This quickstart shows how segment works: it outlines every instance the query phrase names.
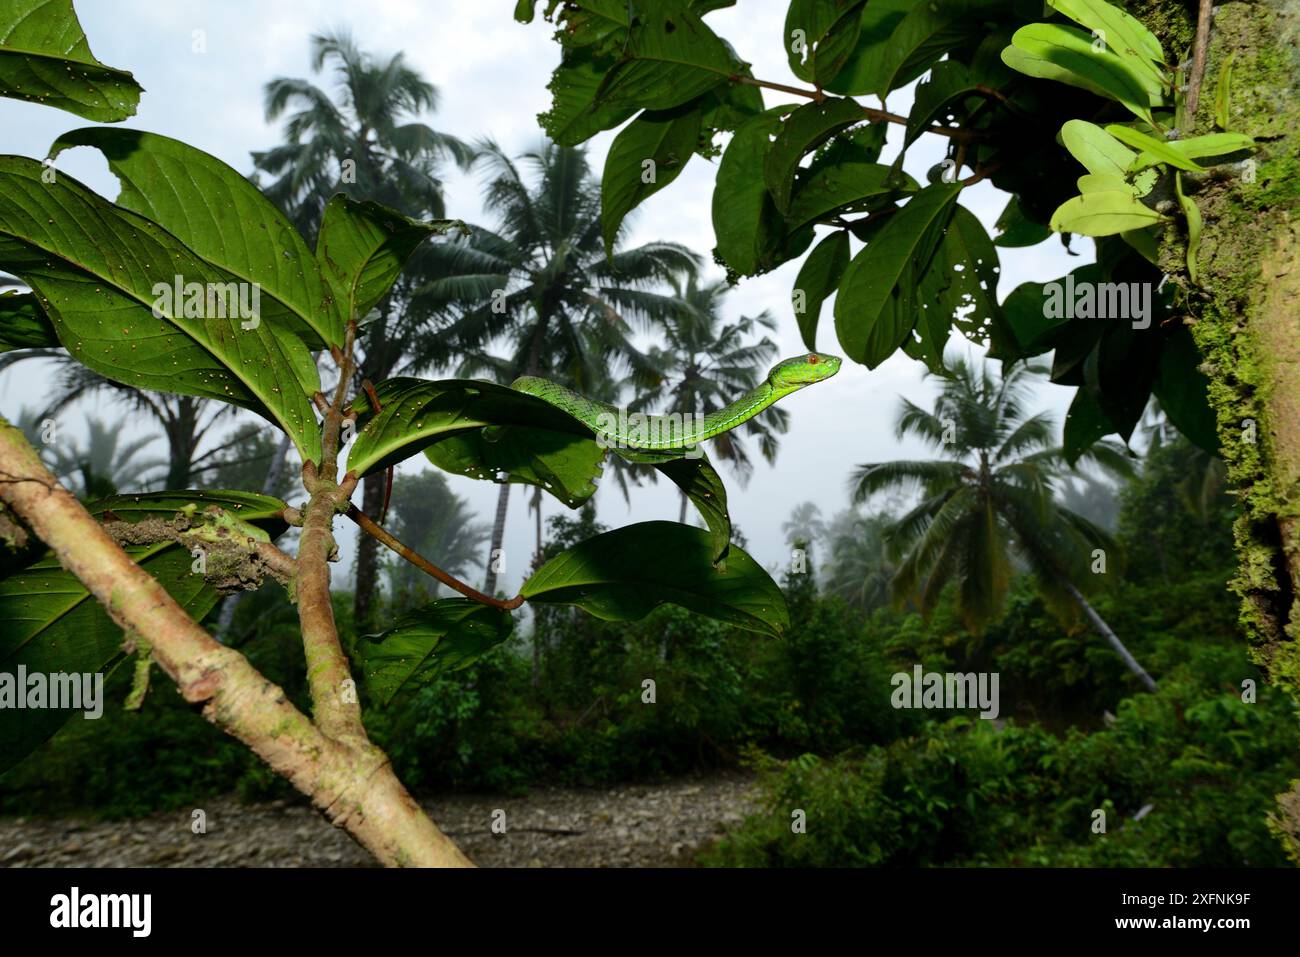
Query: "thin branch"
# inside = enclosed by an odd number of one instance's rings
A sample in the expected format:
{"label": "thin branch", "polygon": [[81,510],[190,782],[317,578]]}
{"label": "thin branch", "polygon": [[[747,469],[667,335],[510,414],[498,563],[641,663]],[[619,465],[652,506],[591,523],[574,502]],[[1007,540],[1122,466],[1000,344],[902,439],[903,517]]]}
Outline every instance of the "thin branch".
{"label": "thin branch", "polygon": [[401,542],[353,505],[349,505],[346,513],[362,530],[401,557],[445,585],[478,602],[502,609],[512,610],[521,606],[525,599],[521,594],[509,600],[497,599],[476,590],[430,562]]}
{"label": "thin branch", "polygon": [[1210,31],[1213,14],[1213,0],[1199,0],[1197,28],[1195,36],[1193,57],[1186,98],[1186,121],[1190,129],[1195,127],[1195,116],[1199,103],[1200,92],[1206,68]]}
{"label": "thin branch", "polygon": [[276,772],[287,779],[335,824],[349,833],[386,865],[469,866],[468,860],[418,806],[396,777],[385,755],[367,740],[351,747],[326,736],[292,705],[284,691],[261,675],[242,654],[213,640],[156,580],[130,558],[68,490],[58,484],[19,430],[0,420],[0,496],[55,553],[63,565],[85,585],[111,619],[127,633],[146,637],[152,657],[207,720],[245,744]]}
{"label": "thin branch", "polygon": [[[805,97],[816,102],[822,102],[828,97],[819,90],[811,90],[763,80],[741,75],[731,75],[730,80],[741,84],[754,86]],[[867,119],[907,125],[908,117],[882,109],[874,108],[858,104],[859,108]],[[983,138],[979,134],[965,129],[956,129],[940,126],[928,126],[922,131],[959,140],[970,140]]]}

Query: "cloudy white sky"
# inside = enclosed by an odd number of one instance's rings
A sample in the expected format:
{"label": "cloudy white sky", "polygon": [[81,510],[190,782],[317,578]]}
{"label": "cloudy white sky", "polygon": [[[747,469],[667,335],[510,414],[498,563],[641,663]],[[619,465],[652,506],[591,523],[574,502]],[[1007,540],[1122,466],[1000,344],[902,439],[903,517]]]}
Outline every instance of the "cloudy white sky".
{"label": "cloudy white sky", "polygon": [[[541,136],[535,116],[550,105],[546,84],[559,55],[546,24],[520,25],[512,19],[513,0],[184,0],[77,0],[77,8],[98,59],[132,71],[146,89],[138,114],[124,125],[180,138],[248,172],[250,151],[276,144],[279,132],[262,119],[262,86],[274,76],[310,76],[308,36],[324,29],[349,28],[363,48],[384,55],[400,50],[441,91],[441,104],[430,125],[469,140],[490,135],[513,153],[533,146]],[[771,569],[783,564],[788,550],[780,527],[796,504],[811,499],[828,517],[847,506],[846,479],[855,464],[910,455],[918,450],[895,440],[891,427],[900,394],[924,403],[934,393],[919,364],[899,354],[874,371],[849,364],[832,380],[786,400],[792,420],[774,468],[760,464],[746,488],[727,477],[733,520],[742,529],[756,558]],[[647,201],[633,221],[631,243],[659,239],[683,242],[707,256],[714,244],[709,205],[716,166],[695,157],[674,184]],[[791,81],[781,46],[786,0],[740,0],[735,7],[710,14],[707,21],[750,62],[758,78]],[[782,356],[803,352],[788,296],[799,267],[797,261],[761,278],[742,281],[727,302],[732,316],[770,310],[780,324],[776,335]],[[0,99],[4,151],[42,158],[57,135],[87,124],[69,113]],[[599,515],[607,525],[677,517],[677,499],[670,485],[635,491],[630,509],[612,486],[597,493]],[[1026,279],[1056,277],[1079,265],[1054,240],[1028,250],[1002,250],[1001,295]],[[33,362],[0,374],[0,413],[14,417],[22,405],[39,402],[45,391],[42,372]],[[516,585],[532,551],[532,522],[515,490],[508,529],[506,587]],[[117,184],[96,152],[81,148],[60,157],[59,168],[113,199]],[[448,171],[448,214],[470,221],[489,221],[479,205],[479,177]],[[964,192],[962,200],[991,229],[1007,198],[985,183]],[[452,483],[486,522],[492,519],[496,486],[453,477]],[[908,160],[908,170],[920,178],[942,151],[924,136]],[[1073,390],[1045,385],[1040,398],[1062,421]],[[593,165],[599,171],[614,133],[599,135],[590,146]],[[86,410],[117,418],[128,431],[140,427],[107,405]],[[824,319],[818,347],[836,352],[832,325]],[[889,108],[906,113],[911,94],[905,90],[890,97]],[[344,561],[351,564],[352,529],[343,529]],[[892,129],[886,160],[901,141]],[[74,411],[66,424],[75,431],[82,412]],[[196,35],[206,43],[206,52],[194,52]],[[548,498],[545,515],[563,509]],[[422,457],[405,468],[424,468]]]}

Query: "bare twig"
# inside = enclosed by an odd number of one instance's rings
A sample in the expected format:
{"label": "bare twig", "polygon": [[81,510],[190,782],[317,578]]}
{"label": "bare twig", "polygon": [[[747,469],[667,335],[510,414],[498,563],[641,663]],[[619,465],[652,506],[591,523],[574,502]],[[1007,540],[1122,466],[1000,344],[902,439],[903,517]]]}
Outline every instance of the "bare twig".
{"label": "bare twig", "polygon": [[1199,0],[1197,28],[1195,36],[1191,69],[1186,98],[1186,121],[1190,128],[1195,126],[1195,116],[1199,103],[1200,92],[1206,67],[1213,6],[1213,0]]}

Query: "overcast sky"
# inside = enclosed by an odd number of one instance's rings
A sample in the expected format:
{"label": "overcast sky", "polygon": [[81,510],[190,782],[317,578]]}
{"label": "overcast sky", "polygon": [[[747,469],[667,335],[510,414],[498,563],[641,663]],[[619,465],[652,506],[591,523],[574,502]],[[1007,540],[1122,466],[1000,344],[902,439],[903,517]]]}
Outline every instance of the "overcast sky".
{"label": "overcast sky", "polygon": [[[442,100],[429,125],[469,140],[490,135],[513,153],[531,148],[541,137],[535,116],[550,106],[546,85],[560,52],[546,24],[520,25],[511,18],[515,0],[373,0],[360,4],[329,0],[76,0],[94,54],[105,63],[132,71],[146,90],[138,114],[123,125],[169,135],[212,153],[244,172],[251,171],[250,151],[274,145],[280,134],[263,120],[262,87],[273,76],[309,77],[309,36],[324,29],[350,29],[363,49],[386,55],[404,49],[410,63],[438,87]],[[900,395],[925,403],[934,394],[920,364],[899,354],[874,371],[847,364],[835,379],[785,400],[792,421],[774,468],[760,463],[746,488],[725,472],[733,520],[742,529],[756,558],[774,571],[788,552],[780,525],[799,502],[814,500],[827,518],[847,506],[846,478],[857,463],[911,456],[920,449],[894,440],[892,424]],[[716,166],[695,156],[675,182],[645,203],[633,220],[629,241],[669,240],[687,244],[709,259],[714,242],[709,206]],[[786,0],[744,0],[707,16],[712,28],[728,39],[760,78],[792,82],[781,46]],[[769,310],[778,320],[777,340],[783,357],[803,352],[789,299],[798,261],[759,278],[743,280],[726,302],[729,317]],[[41,158],[57,135],[88,124],[69,113],[0,99],[0,120],[6,151]],[[1053,239],[1030,250],[1001,250],[1000,295],[1029,279],[1054,279],[1087,260],[1069,257]],[[663,483],[635,491],[630,510],[612,484],[597,495],[599,518],[608,525],[677,517],[676,489]],[[10,418],[45,395],[42,370],[33,362],[0,374],[0,412]],[[516,488],[508,521],[506,587],[517,586],[532,550],[532,521]],[[112,199],[118,186],[97,152],[80,148],[61,155],[58,167]],[[479,201],[480,178],[447,171],[448,215],[488,223]],[[961,200],[991,229],[1007,197],[984,183],[964,191]],[[490,523],[497,489],[492,484],[451,476],[452,485]],[[906,168],[920,179],[943,151],[925,136],[912,150]],[[1058,427],[1074,390],[1047,385],[1041,391],[1041,406],[1056,411]],[[592,165],[600,171],[613,131],[590,143]],[[827,304],[818,347],[837,353]],[[84,407],[135,431],[119,407]],[[888,107],[906,113],[911,91],[893,94]],[[352,530],[341,529],[346,564],[352,560]],[[892,128],[885,158],[892,158],[902,137]],[[77,409],[65,423],[74,432],[83,415]],[[564,508],[547,498],[546,516]],[[428,468],[422,456],[403,468]],[[206,43],[206,52],[194,52],[196,36]]]}

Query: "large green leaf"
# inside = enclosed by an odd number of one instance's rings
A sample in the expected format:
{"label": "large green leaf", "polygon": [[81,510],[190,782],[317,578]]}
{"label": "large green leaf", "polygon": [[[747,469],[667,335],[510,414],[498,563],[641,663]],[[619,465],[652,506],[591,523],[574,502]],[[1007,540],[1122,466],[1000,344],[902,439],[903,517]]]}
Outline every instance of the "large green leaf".
{"label": "large green leaf", "polygon": [[1018,355],[1012,358],[1038,355],[1052,349],[1052,331],[1068,320],[1063,316],[1049,316],[1045,305],[1044,283],[1028,282],[1018,286],[1009,293],[1002,304],[1003,314],[1019,345]]}
{"label": "large green leaf", "polygon": [[[522,426],[594,439],[593,433],[583,424],[543,400],[494,383],[477,380],[448,380],[434,381],[401,377],[381,383],[376,390],[383,409],[363,424],[349,450],[347,468],[362,477],[415,455],[446,437],[492,426]],[[485,462],[481,478],[492,478],[490,468]],[[360,399],[354,406],[362,409],[367,403]]]}
{"label": "large green leaf", "polygon": [[678,110],[661,113],[647,111],[640,114],[615,137],[607,156],[601,183],[601,212],[602,232],[607,251],[612,253],[620,227],[625,217],[644,200],[669,184],[678,176],[696,149],[701,131],[701,112],[698,106],[691,105]]}
{"label": "large green leaf", "polygon": [[1003,50],[1002,59],[1007,66],[1031,76],[1063,82],[1118,101],[1148,123],[1152,123],[1150,92],[1125,61],[1108,49],[1096,49],[1092,35],[1084,31],[1055,24],[1035,23],[1022,27],[1013,35],[1012,44]]}
{"label": "large green leaf", "polygon": [[792,229],[799,229],[836,215],[880,210],[891,204],[900,194],[916,189],[915,181],[905,173],[886,165],[867,162],[816,163],[800,173],[786,221]]}
{"label": "large green leaf", "polygon": [[547,87],[552,95],[552,108],[538,116],[539,123],[548,136],[560,146],[576,147],[595,134],[618,126],[637,111],[637,104],[625,102],[597,102],[596,98],[607,73],[617,60],[612,56],[600,54],[588,48],[566,49],[561,64],[555,70]]}
{"label": "large green leaf", "polygon": [[824,87],[834,79],[856,47],[861,28],[864,0],[791,0],[786,16],[784,37],[791,71],[801,79]]}
{"label": "large green leaf", "polygon": [[891,214],[879,231],[850,263],[840,284],[834,310],[839,341],[849,357],[874,369],[902,345],[916,322],[915,284],[928,265],[949,222],[961,186],[954,184],[934,184],[916,194],[903,208]]}
{"label": "large green leaf", "polygon": [[[122,655],[123,634],[81,582],[61,566],[54,555],[48,554],[0,580],[0,657],[0,673],[16,676],[19,665],[30,674],[86,674],[108,671]],[[184,509],[217,506],[240,519],[258,525],[274,537],[288,528],[280,514],[286,504],[276,499],[250,493],[223,491],[189,491],[117,496],[91,505],[90,512],[103,520],[136,522],[146,518],[167,518]],[[158,581],[196,621],[215,606],[219,594],[192,570],[193,558],[188,550],[171,541],[125,549],[127,553]],[[65,709],[15,710],[0,707],[0,771],[6,770],[50,737],[75,711]],[[114,704],[100,701],[106,709]]]}
{"label": "large green leaf", "polygon": [[969,40],[983,36],[988,30],[986,23],[991,16],[1005,14],[1001,0],[927,0],[912,4],[881,47],[878,71],[872,92],[882,96],[907,84],[933,66],[939,58]]}
{"label": "large green leaf", "polygon": [[1129,188],[1086,193],[1068,200],[1054,212],[1050,224],[1052,229],[1062,232],[1071,232],[1094,237],[1111,235],[1152,225],[1160,220],[1160,214],[1140,202]]}
{"label": "large green leaf", "polygon": [[290,434],[304,460],[320,460],[320,432],[308,397],[319,390],[319,374],[306,344],[282,325],[274,298],[254,319],[209,314],[202,297],[173,296],[176,283],[197,284],[196,291],[241,288],[238,278],[200,259],[174,236],[143,217],[109,203],[67,175],[59,174],[54,182],[44,182],[42,164],[24,157],[0,157],[0,268],[19,276],[33,289],[65,348],[78,360],[108,378],[137,387],[218,399],[257,411]]}
{"label": "large green leaf", "polygon": [[428,238],[455,229],[469,233],[463,223],[453,220],[419,221],[405,216],[373,201],[358,202],[338,193],[325,205],[317,245],[316,257],[341,321],[362,321],[387,293],[418,246]]}
{"label": "large green leaf", "polygon": [[[886,85],[891,57],[890,45],[894,31],[916,5],[916,0],[870,0],[861,9],[861,16],[856,43],[841,69],[837,71],[835,78],[823,85],[827,90],[844,95],[883,95],[888,92]],[[900,74],[894,69],[895,79],[909,82],[925,71],[927,64],[915,63],[912,75]]]}
{"label": "large green leaf", "polygon": [[610,69],[599,89],[596,99],[605,106],[626,106],[657,110],[667,110],[688,102],[742,72],[743,65],[730,48],[682,0],[663,0],[652,7],[639,9],[629,32],[623,60]]}
{"label": "large green leaf", "polygon": [[434,601],[406,613],[390,628],[381,633],[363,636],[357,640],[353,649],[370,693],[380,706],[388,706],[397,696],[415,692],[439,675],[467,666],[510,637],[514,622],[507,611],[464,598],[449,598]]}
{"label": "large green leaf", "polygon": [[726,488],[719,474],[706,457],[702,456],[697,458],[679,458],[654,464],[656,468],[667,477],[690,499],[705,522],[711,536],[714,551],[713,560],[715,564],[724,562],[729,552],[731,535],[731,524],[728,508]]}
{"label": "large green leaf", "polygon": [[761,633],[777,636],[789,626],[789,614],[782,592],[765,570],[740,548],[731,546],[725,568],[715,567],[713,537],[705,530],[670,522],[647,522],[624,527],[589,539],[548,561],[526,580],[520,592],[531,602],[574,604],[603,620],[629,620],[642,618],[662,603],[673,603],[705,616]]}
{"label": "large green leaf", "polygon": [[8,290],[0,293],[0,352],[23,348],[58,347],[60,344],[52,324],[39,306],[33,294]]}
{"label": "large green leaf", "polygon": [[848,233],[844,230],[836,230],[820,242],[806,258],[795,281],[792,296],[796,318],[803,342],[810,351],[816,351],[816,335],[824,302],[836,289],[849,262],[850,252]]}
{"label": "large green leaf", "polygon": [[509,481],[543,488],[570,508],[578,508],[596,493],[596,480],[602,473],[605,450],[593,437],[526,426],[489,426],[462,433],[449,435],[425,449],[425,455],[433,464],[446,471],[479,479],[495,479],[499,473],[506,473]]}
{"label": "large green leaf", "polygon": [[1049,5],[1087,29],[1099,38],[1137,73],[1145,76],[1146,81],[1160,88],[1164,80],[1164,54],[1158,39],[1139,21],[1120,8],[1101,0],[1048,0]]}
{"label": "large green leaf", "polygon": [[1024,214],[1017,196],[1013,195],[995,224],[997,235],[994,240],[994,244],[1001,247],[1016,248],[1032,246],[1041,243],[1052,235],[1050,228],[1045,224],[1031,220]]}
{"label": "large green leaf", "polygon": [[1061,127],[1060,135],[1063,143],[1072,156],[1082,164],[1091,174],[1124,177],[1137,156],[1103,128],[1083,120],[1071,119]]}
{"label": "large green leaf", "polygon": [[97,122],[116,122],[134,115],[143,90],[130,73],[105,66],[93,56],[71,0],[0,0],[0,95],[53,106]]}
{"label": "large green leaf", "polygon": [[1170,421],[1189,439],[1213,454],[1219,453],[1215,413],[1208,400],[1209,381],[1201,369],[1202,357],[1187,327],[1180,327],[1163,344],[1158,371],[1152,390]]}
{"label": "large green leaf", "polygon": [[739,275],[754,275],[768,266],[784,232],[780,215],[766,187],[764,176],[764,157],[771,138],[780,129],[781,115],[789,109],[778,107],[767,111],[740,126],[725,151],[719,165],[712,201],[712,219],[717,242],[715,254]]}
{"label": "large green leaf", "polygon": [[777,207],[783,214],[788,212],[796,173],[804,156],[842,130],[864,119],[861,106],[850,98],[829,98],[822,101],[809,103],[797,109],[786,118],[764,158],[764,181]]}
{"label": "large green leaf", "polygon": [[91,126],[61,135],[52,145],[48,155],[53,159],[67,149],[84,145],[101,151],[122,186],[115,205],[129,209],[162,226],[202,259],[245,282],[258,283],[261,296],[275,298],[293,320],[290,327],[314,347],[343,344],[343,321],[312,255],[299,232],[266,196],[238,171],[212,155],[174,139],[137,130]]}
{"label": "large green leaf", "polygon": [[1109,134],[1128,146],[1155,157],[1158,161],[1166,163],[1176,168],[1191,171],[1202,171],[1204,168],[1167,142],[1153,137],[1139,131],[1117,124],[1109,124],[1105,129]]}

